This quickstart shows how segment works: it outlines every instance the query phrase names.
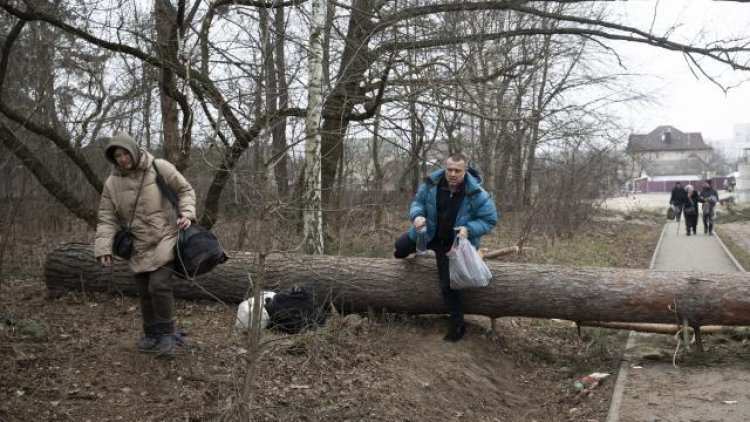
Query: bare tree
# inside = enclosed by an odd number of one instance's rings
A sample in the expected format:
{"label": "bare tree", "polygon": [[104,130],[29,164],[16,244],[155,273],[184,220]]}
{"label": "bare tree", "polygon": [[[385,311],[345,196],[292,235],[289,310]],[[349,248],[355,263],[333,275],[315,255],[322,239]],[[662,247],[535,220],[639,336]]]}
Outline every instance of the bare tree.
{"label": "bare tree", "polygon": [[[551,66],[544,75],[543,54],[533,64],[523,62],[544,49],[543,39],[549,40],[549,58],[565,50],[565,44],[587,43],[613,53],[610,41],[628,41],[680,52],[702,72],[702,57],[738,70],[749,70],[746,39],[712,40],[693,44],[675,41],[671,32],[654,33],[608,20],[599,10],[607,5],[573,1],[547,2],[508,1],[474,2],[409,0],[405,2],[378,2],[354,0],[349,4],[326,3],[332,12],[327,20],[323,72],[330,84],[323,106],[320,161],[322,202],[327,204],[343,159],[343,146],[352,126],[370,122],[380,108],[392,110],[413,105],[414,127],[425,126],[411,144],[435,138],[436,146],[471,147],[472,121],[480,122],[480,145],[489,148],[491,185],[497,191],[512,183],[518,189],[511,194],[514,202],[528,200],[539,145],[564,134],[551,131],[558,125],[550,116],[568,109],[564,95],[553,95],[565,71]],[[312,76],[295,65],[305,54],[302,47],[308,34],[305,25],[295,25],[309,17],[309,1],[218,0],[206,5],[200,1],[172,3],[156,0],[153,4],[161,23],[155,46],[141,23],[149,20],[142,3],[127,4],[123,10],[98,8],[93,4],[61,13],[44,2],[0,0],[7,25],[3,60],[9,61],[15,40],[12,24],[26,22],[56,30],[78,44],[108,57],[99,80],[113,79],[112,70],[131,75],[147,75],[145,68],[159,69],[163,101],[168,114],[143,116],[143,105],[151,103],[144,91],[139,99],[111,108],[111,121],[101,117],[110,99],[87,98],[79,93],[67,104],[92,111],[86,131],[119,126],[144,131],[144,123],[170,125],[170,134],[179,133],[180,154],[186,154],[193,138],[211,144],[217,152],[211,179],[205,186],[203,225],[212,226],[219,216],[222,193],[246,150],[269,139],[264,135],[275,127],[274,150],[281,158],[284,148],[279,127],[300,125],[307,109],[297,106]],[[101,190],[101,180],[75,149],[77,135],[84,132],[80,119],[71,118],[58,124],[27,114],[7,100],[0,102],[0,112],[28,132],[41,136],[61,151],[94,190]],[[483,63],[501,64],[497,69],[475,68],[476,82],[467,84],[465,62],[458,53],[464,48],[483,53]],[[258,63],[253,52],[270,49],[261,39],[277,41],[274,57],[276,80],[257,76],[272,73],[268,54]],[[274,30],[259,38],[260,9],[275,9]],[[380,130],[386,133],[403,130],[384,117]],[[181,111],[182,128],[174,129],[174,109]],[[412,163],[428,161],[424,148],[420,148]],[[279,8],[294,25],[282,28]],[[477,95],[481,85],[492,88],[493,95]],[[459,24],[485,19],[492,24],[484,26]],[[289,96],[283,100],[282,84],[289,82]],[[248,98],[265,98],[258,107]],[[50,193],[58,187],[43,183]],[[279,52],[279,42],[288,50]],[[64,191],[59,198],[73,195]],[[285,177],[278,172],[277,183]]]}

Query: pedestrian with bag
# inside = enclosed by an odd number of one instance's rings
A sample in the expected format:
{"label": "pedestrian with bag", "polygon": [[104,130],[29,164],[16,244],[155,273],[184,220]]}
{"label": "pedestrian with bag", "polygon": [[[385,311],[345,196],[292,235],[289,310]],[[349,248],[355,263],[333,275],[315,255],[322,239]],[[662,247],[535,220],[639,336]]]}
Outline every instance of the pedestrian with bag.
{"label": "pedestrian with bag", "polygon": [[[174,252],[179,230],[185,230],[196,221],[196,198],[193,188],[181,173],[168,161],[154,158],[150,153],[138,147],[134,139],[126,133],[120,132],[114,134],[104,152],[106,158],[113,166],[112,171],[104,184],[99,207],[95,246],[95,257],[103,267],[111,267],[113,254],[127,259],[130,268],[134,273],[134,281],[138,292],[144,337],[137,344],[139,352],[153,353],[159,356],[171,356],[177,342],[183,342],[182,336],[176,333],[173,315],[174,303],[172,280]],[[180,215],[176,215],[171,205],[157,186],[155,168],[158,164],[159,171],[179,200]]]}
{"label": "pedestrian with bag", "polygon": [[682,211],[686,198],[686,193],[680,182],[677,181],[671,193],[669,204],[674,208],[675,221],[679,224],[682,213]]}
{"label": "pedestrian with bag", "polygon": [[717,191],[711,186],[711,180],[705,180],[700,193],[700,200],[703,204],[702,209],[702,217],[704,230],[704,234],[712,235],[714,226],[715,214],[715,209],[716,205],[719,201],[719,196]]}
{"label": "pedestrian with bag", "polygon": [[481,186],[481,177],[475,170],[468,168],[465,156],[461,154],[453,154],[445,160],[443,168],[432,173],[421,183],[410,206],[409,219],[412,224],[409,230],[395,240],[394,258],[405,258],[417,251],[417,242],[424,243],[427,249],[434,251],[438,272],[438,278],[444,300],[450,312],[450,325],[444,340],[450,342],[457,342],[464,336],[465,330],[463,307],[460,291],[451,289],[449,261],[446,255],[452,248],[456,235],[469,240],[474,248],[478,248],[481,237],[489,233],[497,225],[498,215],[491,197]]}

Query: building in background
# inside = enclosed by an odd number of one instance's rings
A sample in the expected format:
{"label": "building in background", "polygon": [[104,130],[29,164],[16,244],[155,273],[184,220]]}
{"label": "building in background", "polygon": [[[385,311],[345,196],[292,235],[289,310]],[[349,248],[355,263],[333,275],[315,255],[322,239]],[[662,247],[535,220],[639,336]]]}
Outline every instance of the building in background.
{"label": "building in background", "polygon": [[750,202],[750,123],[743,124],[734,124],[734,145],[741,151],[739,155],[737,169],[738,176],[736,182],[735,197],[737,202],[744,203]]}
{"label": "building in background", "polygon": [[[645,193],[660,192],[670,192],[677,180],[684,184],[697,182],[707,179],[717,179],[717,166],[711,163],[715,154],[713,148],[705,143],[701,132],[683,132],[669,125],[664,125],[656,128],[647,134],[633,134],[629,136],[627,150],[627,170],[629,174],[626,189]],[[716,180],[721,187],[723,180]]]}

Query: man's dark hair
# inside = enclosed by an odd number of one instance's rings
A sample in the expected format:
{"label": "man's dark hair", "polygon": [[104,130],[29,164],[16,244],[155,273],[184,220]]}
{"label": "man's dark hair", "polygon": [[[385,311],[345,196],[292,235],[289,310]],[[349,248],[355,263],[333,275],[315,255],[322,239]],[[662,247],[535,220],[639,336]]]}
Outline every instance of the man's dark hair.
{"label": "man's dark hair", "polygon": [[445,160],[447,161],[449,160],[455,162],[462,161],[466,163],[468,166],[468,161],[464,154],[460,153],[455,153],[451,155]]}

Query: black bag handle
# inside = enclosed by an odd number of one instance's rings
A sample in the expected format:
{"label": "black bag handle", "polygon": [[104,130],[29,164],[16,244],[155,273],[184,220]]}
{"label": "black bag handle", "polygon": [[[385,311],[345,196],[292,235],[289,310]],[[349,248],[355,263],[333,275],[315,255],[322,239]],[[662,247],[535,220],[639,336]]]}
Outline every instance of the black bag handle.
{"label": "black bag handle", "polygon": [[180,209],[178,200],[176,196],[172,190],[169,186],[164,178],[160,173],[155,163],[156,158],[152,163],[156,173],[156,182],[160,190],[165,197],[172,205],[179,219],[180,215]]}

